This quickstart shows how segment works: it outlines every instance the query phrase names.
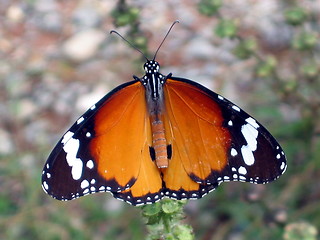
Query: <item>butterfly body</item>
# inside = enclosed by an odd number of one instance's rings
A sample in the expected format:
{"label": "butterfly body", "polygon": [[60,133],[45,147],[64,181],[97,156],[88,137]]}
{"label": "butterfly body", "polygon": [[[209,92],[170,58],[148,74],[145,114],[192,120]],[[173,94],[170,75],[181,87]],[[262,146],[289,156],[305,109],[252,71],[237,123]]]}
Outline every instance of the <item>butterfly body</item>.
{"label": "butterfly body", "polygon": [[94,192],[111,192],[113,196],[134,205],[153,203],[165,197],[176,199],[199,199],[216,188],[221,182],[238,181],[257,183],[266,183],[276,179],[287,169],[285,154],[273,136],[257,121],[230,101],[195,82],[187,79],[172,77],[171,73],[166,76],[159,73],[160,65],[152,59],[144,64],[145,74],[142,78],[134,77],[133,81],[124,84],[113,90],[87,111],[64,135],[50,154],[42,174],[42,187],[49,195],[60,200],[71,200]]}
{"label": "butterfly body", "polygon": [[164,96],[164,85],[167,77],[165,77],[159,73],[160,65],[155,60],[150,60],[145,63],[144,67],[145,71],[145,75],[140,79],[134,76],[134,78],[140,81],[145,88],[145,95],[148,113],[149,113],[151,126],[152,138],[152,150],[154,154],[154,159],[158,168],[164,168],[168,167],[168,158],[167,143],[165,135],[165,130],[163,120],[163,116],[165,111]]}

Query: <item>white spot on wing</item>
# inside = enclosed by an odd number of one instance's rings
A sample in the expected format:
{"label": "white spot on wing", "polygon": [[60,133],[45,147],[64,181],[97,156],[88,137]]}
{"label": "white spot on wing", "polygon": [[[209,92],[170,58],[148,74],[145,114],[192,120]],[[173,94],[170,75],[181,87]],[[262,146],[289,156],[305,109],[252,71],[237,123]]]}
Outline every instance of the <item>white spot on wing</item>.
{"label": "white spot on wing", "polygon": [[62,144],[64,144],[71,138],[73,138],[71,137],[75,134],[74,133],[69,131],[64,134],[66,135],[64,135],[62,140],[61,141]]}
{"label": "white spot on wing", "polygon": [[87,180],[83,180],[81,183],[81,185],[80,185],[82,189],[87,188],[89,186],[89,182]]}
{"label": "white spot on wing", "polygon": [[92,160],[88,160],[90,161],[87,161],[86,166],[87,167],[90,169],[92,169],[94,166],[94,162]]}
{"label": "white spot on wing", "polygon": [[247,143],[247,146],[252,150],[250,151],[255,151],[257,148],[257,140],[258,132],[254,127],[249,124],[247,124],[242,126],[241,131]]}
{"label": "white spot on wing", "polygon": [[232,108],[237,111],[240,112],[241,110],[238,106],[234,105],[233,104]]}
{"label": "white spot on wing", "polygon": [[[63,148],[66,153],[66,159],[69,166],[73,168],[72,169],[71,171],[73,179],[76,180],[80,179],[82,172],[83,163],[81,159],[77,158],[76,156],[78,152],[80,144],[80,141],[71,137],[69,140],[64,141],[66,138],[66,136],[71,136],[75,135],[71,132],[67,132],[64,136],[64,138],[62,141],[64,144]],[[72,134],[67,134],[70,133]]]}
{"label": "white spot on wing", "polygon": [[83,193],[84,195],[89,194],[89,189],[88,188],[84,190]]}
{"label": "white spot on wing", "polygon": [[82,159],[76,158],[73,164],[71,172],[72,174],[72,176],[74,180],[78,180],[80,179],[82,174],[83,162],[80,160]]}
{"label": "white spot on wing", "polygon": [[81,122],[85,121],[84,120],[84,117],[80,117],[77,121],[78,126]]}
{"label": "white spot on wing", "polygon": [[233,156],[233,157],[237,155],[238,154],[236,150],[237,149],[232,148],[231,151],[231,156]]}
{"label": "white spot on wing", "polygon": [[250,165],[254,164],[255,159],[254,158],[253,152],[251,150],[248,145],[244,145],[246,146],[242,146],[241,151],[241,153],[243,157],[245,164],[250,166]]}
{"label": "white spot on wing", "polygon": [[243,182],[244,181],[246,181],[246,177],[245,177],[241,175],[239,176],[239,180]]}
{"label": "white spot on wing", "polygon": [[255,119],[254,119],[251,117],[250,117],[246,119],[246,122],[250,124],[255,128],[258,128],[259,126]]}
{"label": "white spot on wing", "polygon": [[244,161],[247,165],[251,165],[254,164],[255,159],[253,153],[257,148],[257,144],[258,130],[253,127],[250,123],[246,124],[241,127],[241,132],[245,139],[247,143],[247,145],[243,145],[241,148],[241,151]]}
{"label": "white spot on wing", "polygon": [[218,98],[221,100],[225,99],[223,98],[225,97],[223,97],[219,95],[218,94]]}
{"label": "white spot on wing", "polygon": [[90,109],[90,110],[94,110],[96,107],[96,105],[93,105]]}
{"label": "white spot on wing", "polygon": [[42,185],[44,190],[45,190],[46,193],[47,191],[49,188],[49,187],[46,181],[43,181]]}
{"label": "white spot on wing", "polygon": [[[286,165],[283,161],[284,167],[283,166],[284,169],[282,171],[283,174],[285,172],[287,168],[287,163]],[[282,165],[281,166],[282,168]]]}
{"label": "white spot on wing", "polygon": [[245,167],[241,166],[241,168],[240,166],[238,172],[243,175],[246,175],[247,173],[247,171]]}
{"label": "white spot on wing", "polygon": [[283,171],[284,170],[286,166],[285,162],[282,162],[281,166],[280,167],[281,170]]}

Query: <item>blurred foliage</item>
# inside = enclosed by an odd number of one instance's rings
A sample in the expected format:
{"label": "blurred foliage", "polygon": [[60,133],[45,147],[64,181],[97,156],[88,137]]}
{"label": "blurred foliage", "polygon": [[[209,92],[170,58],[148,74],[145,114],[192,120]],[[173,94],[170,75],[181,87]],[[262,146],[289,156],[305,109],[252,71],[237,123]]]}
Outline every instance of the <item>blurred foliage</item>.
{"label": "blurred foliage", "polygon": [[295,25],[299,25],[306,21],[308,16],[308,13],[304,8],[295,6],[288,9],[284,12],[285,20],[286,20],[288,24]]}
{"label": "blurred foliage", "polygon": [[[232,39],[236,38],[238,42],[233,51],[234,55],[242,60],[255,59],[255,64],[252,68],[253,74],[261,81],[266,84],[278,99],[274,101],[286,102],[290,107],[299,113],[299,118],[294,121],[285,123],[284,116],[273,113],[261,106],[260,111],[278,117],[273,119],[281,122],[273,132],[283,144],[287,154],[288,162],[288,170],[285,175],[288,180],[283,194],[277,193],[282,197],[273,203],[286,209],[284,219],[287,224],[283,230],[283,222],[276,219],[272,220],[267,220],[264,214],[271,216],[270,208],[264,210],[260,207],[255,213],[255,219],[243,230],[245,239],[262,239],[282,239],[298,239],[310,240],[317,239],[317,231],[316,226],[320,226],[320,208],[318,203],[320,195],[319,184],[313,179],[319,179],[320,141],[319,135],[320,131],[320,103],[319,48],[319,29],[317,25],[317,19],[312,16],[312,12],[298,5],[299,3],[287,2],[284,7],[283,13],[286,23],[292,31],[291,43],[286,50],[289,62],[294,59],[295,63],[290,69],[291,73],[289,77],[282,73],[283,63],[282,56],[276,53],[265,54],[261,47],[261,39],[248,35],[244,37],[240,35],[242,31],[241,26],[237,26],[234,19],[226,20],[220,16],[218,11],[214,12],[213,16],[217,17],[218,23],[214,29],[217,36]],[[237,219],[236,215],[230,213],[232,219],[239,223],[244,220],[244,216],[249,217],[250,209],[243,210],[247,207],[252,208],[252,204],[243,206],[242,212],[238,206],[234,209],[242,216]],[[273,230],[266,233],[266,227],[272,223]],[[297,220],[308,220],[306,222],[296,224]],[[275,185],[273,194],[280,190],[281,186],[277,189]],[[259,223],[255,223],[258,219],[263,220]],[[231,202],[229,207],[235,206]],[[254,228],[248,230],[252,224]],[[292,199],[283,199],[288,197]]]}
{"label": "blurred foliage", "polygon": [[[260,61],[259,62],[256,66],[255,72],[258,77],[264,78],[272,75],[272,74],[275,70],[278,62],[277,61],[273,56],[269,56],[264,59]],[[249,51],[248,53],[250,53]]]}
{"label": "blurred foliage", "polygon": [[198,4],[198,9],[201,14],[208,16],[212,16],[218,12],[223,3],[223,0],[201,0]]}
{"label": "blurred foliage", "polygon": [[239,44],[235,47],[233,51],[234,55],[238,57],[240,59],[247,59],[251,57],[257,49],[257,44],[256,40],[252,38],[249,38],[239,42]]}
{"label": "blurred foliage", "polygon": [[119,0],[117,5],[115,9],[113,10],[111,15],[113,16],[114,22],[115,27],[120,27],[125,26],[129,27],[128,35],[128,39],[127,40],[140,50],[146,55],[148,55],[148,50],[147,46],[148,42],[146,37],[144,37],[139,27],[139,14],[140,10],[139,9],[135,7],[129,6],[125,0]]}
{"label": "blurred foliage", "polygon": [[285,229],[284,240],[316,240],[317,238],[317,229],[312,225],[308,223],[304,222],[300,222],[298,223],[292,223],[287,225]]}
{"label": "blurred foliage", "polygon": [[294,49],[301,50],[311,50],[315,47],[318,42],[318,34],[311,32],[303,32],[295,36],[292,42],[292,46]]}
{"label": "blurred foliage", "polygon": [[[138,239],[144,239],[148,230],[150,239],[160,238],[159,234],[166,232],[173,239],[192,239],[194,233],[196,239],[210,240],[231,239],[312,240],[317,239],[320,222],[320,209],[319,205],[320,189],[318,181],[320,177],[320,124],[319,33],[319,21],[311,9],[306,8],[297,1],[284,1],[281,6],[286,27],[290,29],[290,44],[285,45],[278,51],[268,51],[264,46],[262,38],[247,32],[238,19],[226,18],[220,10],[225,6],[223,0],[201,0],[194,7],[204,16],[216,20],[216,24],[212,27],[214,35],[228,41],[233,41],[234,47],[231,52],[241,61],[251,61],[251,74],[254,84],[264,85],[262,92],[248,92],[254,100],[250,105],[257,118],[267,122],[271,131],[280,142],[286,152],[288,160],[288,169],[284,176],[273,184],[255,186],[250,184],[236,183],[224,184],[213,193],[195,203],[191,200],[186,206],[186,213],[181,213],[185,202],[165,201],[141,208],[135,208],[115,200],[108,194],[97,194],[67,203],[53,200],[44,194],[40,187],[41,165],[50,149],[46,142],[42,142],[41,136],[36,136],[37,147],[21,147],[17,153],[0,156],[0,239],[12,240],[19,239]],[[115,27],[125,27],[127,39],[148,56],[148,40],[140,28],[140,13],[146,9],[130,6],[125,0],[119,0],[113,10],[112,15]],[[23,65],[17,56],[17,70],[14,76],[16,80],[9,83],[6,91],[13,92],[25,87],[19,74]],[[6,127],[19,137],[20,123],[8,122]],[[42,79],[41,65],[31,79],[32,84]],[[21,108],[17,99],[10,99],[10,106],[15,113]],[[25,11],[32,11],[28,5]],[[36,1],[26,1],[31,5]],[[33,122],[31,117],[27,122]]]}
{"label": "blurred foliage", "polygon": [[237,32],[238,29],[236,24],[234,20],[230,19],[219,19],[219,21],[216,27],[215,28],[215,34],[218,36],[222,38],[226,37],[227,38],[232,38],[236,36]]}
{"label": "blurred foliage", "polygon": [[139,17],[139,9],[137,8],[128,6],[124,0],[120,0],[122,1],[119,1],[117,6],[116,9],[113,10],[112,14],[111,14],[114,20],[114,24],[116,27],[120,27],[128,25],[133,25],[137,24]]}

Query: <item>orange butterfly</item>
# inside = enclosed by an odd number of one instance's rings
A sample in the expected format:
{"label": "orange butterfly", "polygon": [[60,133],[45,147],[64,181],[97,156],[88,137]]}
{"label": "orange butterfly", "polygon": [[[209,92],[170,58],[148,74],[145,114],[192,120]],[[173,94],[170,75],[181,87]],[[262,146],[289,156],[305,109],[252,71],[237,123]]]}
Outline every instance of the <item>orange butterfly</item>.
{"label": "orange butterfly", "polygon": [[193,81],[168,75],[163,75],[159,72],[160,66],[155,57],[144,64],[145,75],[141,78],[135,77],[133,81],[120,85],[109,93],[82,115],[76,122],[63,136],[51,153],[44,167],[42,175],[42,186],[45,192],[58,200],[70,200],[85,195],[98,192],[111,192],[114,197],[134,205],[153,203],[165,197],[176,199],[198,199],[215,189],[221,182],[236,181],[256,183],[266,183],[277,179],[287,169],[285,153],[271,134],[252,117],[222,96]]}

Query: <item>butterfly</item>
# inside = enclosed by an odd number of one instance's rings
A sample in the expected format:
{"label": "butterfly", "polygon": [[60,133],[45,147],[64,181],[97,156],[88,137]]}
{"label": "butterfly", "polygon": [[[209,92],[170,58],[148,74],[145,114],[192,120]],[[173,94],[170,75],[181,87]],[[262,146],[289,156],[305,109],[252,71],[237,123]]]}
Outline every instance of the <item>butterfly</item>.
{"label": "butterfly", "polygon": [[66,201],[97,192],[109,192],[116,198],[133,205],[151,204],[165,197],[176,199],[198,199],[215,189],[221,182],[238,181],[263,184],[273,181],[285,172],[287,167],[285,154],[278,142],[260,123],[236,105],[222,96],[191,80],[175,77],[171,74],[165,75],[160,73],[160,65],[155,59],[156,53],[152,60],[147,59],[144,65],[145,76],[139,78],[134,76],[132,81],[120,85],[105,96],[82,115],[61,138],[49,156],[42,173],[42,186],[45,192],[56,199]]}

